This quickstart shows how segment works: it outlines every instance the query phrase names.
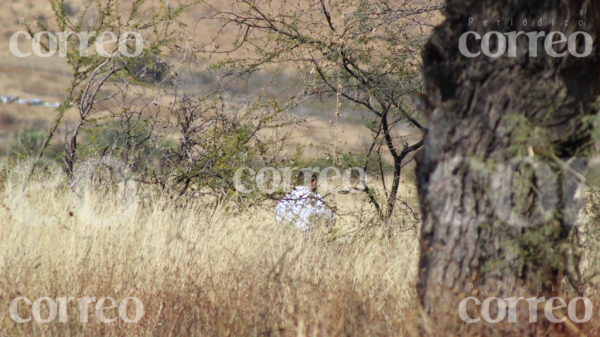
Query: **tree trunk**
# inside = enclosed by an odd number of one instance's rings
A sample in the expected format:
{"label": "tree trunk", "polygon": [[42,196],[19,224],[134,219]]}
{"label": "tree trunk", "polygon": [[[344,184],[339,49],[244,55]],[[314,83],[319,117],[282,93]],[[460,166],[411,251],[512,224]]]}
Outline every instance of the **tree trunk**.
{"label": "tree trunk", "polygon": [[[593,0],[447,0],[446,19],[433,33],[423,52],[423,62],[426,93],[433,108],[424,147],[417,159],[417,183],[423,219],[418,290],[420,300],[429,320],[428,329],[465,329],[459,314],[459,303],[470,295],[483,300],[490,297],[549,297],[562,296],[563,274],[569,276],[569,285],[578,286],[581,281],[569,273],[566,257],[570,250],[569,231],[576,224],[581,202],[582,175],[593,148],[593,126],[598,107],[595,102],[600,92],[600,73],[598,41],[600,22],[600,4]],[[477,57],[465,57],[459,50],[459,38],[467,31],[477,31],[482,37],[489,32],[546,32],[559,31],[569,37],[577,31],[587,32],[593,39],[591,55],[578,58],[570,54],[564,42],[552,46],[557,53],[567,51],[565,57],[551,57],[544,48],[544,36],[531,46],[527,35],[517,36],[516,57],[511,57],[510,44],[503,56],[495,58],[481,54]],[[517,323],[509,324],[509,316],[495,325],[483,319],[467,327],[479,329],[482,335],[493,335],[504,328],[512,333],[533,334],[536,329],[578,329],[572,324],[560,327],[547,321],[543,311],[538,314],[538,327],[532,327],[526,303],[517,307]],[[469,51],[475,53],[481,50],[481,43],[471,35],[467,41]],[[470,318],[481,317],[482,307],[469,304]],[[584,53],[584,38],[577,38],[577,53]],[[492,54],[498,46],[497,38],[492,38],[490,44]],[[497,318],[498,311],[492,303],[491,318]],[[537,57],[528,55],[534,44],[537,48]]]}

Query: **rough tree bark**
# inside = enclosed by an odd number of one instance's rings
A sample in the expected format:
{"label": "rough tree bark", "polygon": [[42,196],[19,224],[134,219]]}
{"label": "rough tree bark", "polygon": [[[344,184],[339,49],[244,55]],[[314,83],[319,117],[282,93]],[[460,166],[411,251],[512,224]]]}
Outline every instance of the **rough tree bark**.
{"label": "rough tree bark", "polygon": [[[417,159],[417,182],[423,219],[418,294],[424,309],[430,319],[444,324],[434,326],[442,328],[462,323],[458,310],[460,301],[469,296],[480,297],[553,297],[565,274],[571,286],[577,286],[581,280],[570,274],[565,257],[570,251],[569,231],[575,224],[581,202],[576,196],[594,142],[593,127],[597,109],[596,101],[600,91],[600,70],[598,40],[600,25],[600,4],[594,0],[447,0],[444,22],[435,29],[422,54],[425,80],[425,90],[433,108],[424,147]],[[591,56],[579,58],[569,54],[566,43],[552,45],[557,52],[568,51],[564,57],[550,57],[544,49],[544,37],[538,38],[538,57],[531,57],[528,36],[517,36],[516,57],[509,57],[510,48],[501,57],[464,57],[459,50],[459,39],[466,31],[476,31],[482,36],[488,32],[562,32],[568,37],[576,31],[586,31],[593,39]],[[536,328],[518,323],[504,328],[526,334],[532,333]],[[481,50],[481,42],[470,36],[467,47],[474,53]],[[480,319],[489,336],[502,325],[489,325]],[[517,322],[528,321],[528,311],[519,309]],[[525,285],[537,291],[516,292],[517,287]],[[578,53],[584,52],[583,38],[577,38]],[[499,45],[493,37],[490,43],[492,53]],[[480,317],[479,307],[472,312],[471,317]],[[485,294],[483,285],[491,289]],[[542,285],[542,292],[537,292],[538,285]]]}

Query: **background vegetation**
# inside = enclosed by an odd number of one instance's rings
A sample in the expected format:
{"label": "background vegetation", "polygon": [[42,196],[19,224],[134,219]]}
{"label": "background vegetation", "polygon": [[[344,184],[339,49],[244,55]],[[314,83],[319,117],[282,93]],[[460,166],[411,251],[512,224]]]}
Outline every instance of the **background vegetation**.
{"label": "background vegetation", "polygon": [[[413,158],[423,145],[422,136],[430,125],[411,101],[412,95],[423,90],[420,50],[441,18],[442,1],[220,1],[101,0],[70,2],[55,0],[42,2],[5,1],[12,14],[3,28],[6,36],[18,30],[86,31],[139,32],[144,36],[144,55],[133,59],[120,56],[79,55],[79,40],[70,40],[68,58],[30,59],[0,58],[0,90],[28,98],[39,97],[63,102],[58,109],[0,104],[0,308],[7,308],[14,297],[138,297],[147,312],[139,324],[97,323],[90,309],[90,323],[81,324],[76,304],[69,305],[69,322],[16,324],[4,309],[0,310],[0,336],[76,335],[137,336],[145,335],[202,336],[432,336],[441,334],[426,316],[416,296],[421,218],[414,185]],[[238,194],[232,177],[238,168],[285,167],[362,167],[370,174],[367,188],[354,181],[362,193],[325,195],[325,200],[336,213],[337,224],[308,239],[274,221],[273,206],[287,191],[284,186],[272,193]],[[581,248],[574,269],[587,287],[595,291],[598,273],[598,193],[590,182],[583,223],[572,237]],[[555,325],[549,332],[599,334],[597,317],[581,326]],[[463,336],[477,336],[479,328],[464,327]],[[242,176],[247,187],[256,183],[253,176]],[[590,297],[596,307],[600,302],[593,291]],[[19,307],[24,317],[30,315],[26,306]],[[27,25],[17,25],[23,15]],[[132,40],[121,47],[132,49]],[[106,316],[117,316],[114,308]]]}

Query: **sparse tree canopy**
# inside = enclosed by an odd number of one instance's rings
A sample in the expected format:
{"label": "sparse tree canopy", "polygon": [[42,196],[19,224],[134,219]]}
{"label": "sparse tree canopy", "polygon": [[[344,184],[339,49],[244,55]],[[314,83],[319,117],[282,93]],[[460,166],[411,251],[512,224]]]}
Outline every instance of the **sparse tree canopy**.
{"label": "sparse tree canopy", "polygon": [[[301,85],[293,99],[334,99],[337,106],[329,113],[336,127],[340,117],[339,108],[342,102],[350,106],[357,116],[367,111],[369,120],[367,125],[372,133],[373,141],[366,156],[365,169],[370,160],[379,161],[385,194],[384,204],[374,191],[366,190],[370,200],[383,218],[389,219],[396,204],[402,168],[411,153],[420,149],[423,143],[419,141],[409,144],[403,135],[399,134],[398,129],[404,127],[414,128],[417,134],[424,130],[410,101],[411,95],[421,90],[422,84],[420,68],[419,51],[427,36],[429,28],[437,21],[436,14],[442,7],[437,0],[418,3],[411,1],[357,1],[318,0],[302,1],[297,3],[288,1],[235,1],[231,11],[215,9],[214,18],[223,22],[223,27],[234,27],[239,30],[234,46],[228,50],[220,49],[214,53],[226,53],[244,48],[248,50],[250,57],[229,59],[221,65],[251,71],[284,63],[297,70]],[[383,179],[382,148],[386,149],[392,161],[393,178],[391,186],[385,186]],[[344,150],[337,144],[329,144],[327,151],[335,157]]]}

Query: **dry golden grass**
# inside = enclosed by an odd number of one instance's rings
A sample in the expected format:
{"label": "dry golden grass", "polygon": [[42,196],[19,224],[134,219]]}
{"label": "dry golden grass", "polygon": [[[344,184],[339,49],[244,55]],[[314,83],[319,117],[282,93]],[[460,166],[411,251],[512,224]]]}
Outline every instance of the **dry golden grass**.
{"label": "dry golden grass", "polygon": [[[4,180],[0,192],[0,297],[0,336],[260,336],[405,336],[420,335],[414,328],[419,311],[414,292],[418,243],[414,233],[381,240],[375,229],[350,235],[342,234],[317,236],[307,239],[291,230],[277,225],[271,212],[256,210],[235,214],[222,208],[210,208],[198,201],[180,204],[156,192],[144,190],[129,205],[132,213],[120,213],[111,195],[98,192],[86,195],[80,204],[61,180],[50,176],[33,182],[23,189],[19,177]],[[112,297],[119,302],[126,297],[138,297],[144,305],[145,316],[136,325],[118,321],[112,324],[101,323],[95,317],[93,303],[88,310],[89,323],[80,323],[77,301],[68,305],[68,321],[43,324],[34,321],[20,324],[12,320],[7,309],[12,301],[21,296],[34,300],[41,297],[59,298],[64,297]],[[21,302],[18,310],[22,318],[31,316],[31,307]],[[123,215],[110,227],[102,220],[113,214]],[[108,318],[119,317],[115,308],[104,311]],[[47,317],[47,308],[42,304],[42,317]],[[135,316],[131,304],[128,317]]]}

